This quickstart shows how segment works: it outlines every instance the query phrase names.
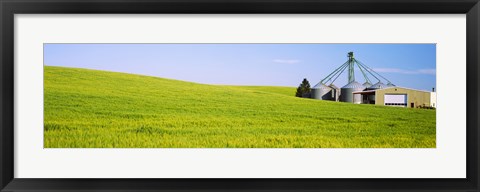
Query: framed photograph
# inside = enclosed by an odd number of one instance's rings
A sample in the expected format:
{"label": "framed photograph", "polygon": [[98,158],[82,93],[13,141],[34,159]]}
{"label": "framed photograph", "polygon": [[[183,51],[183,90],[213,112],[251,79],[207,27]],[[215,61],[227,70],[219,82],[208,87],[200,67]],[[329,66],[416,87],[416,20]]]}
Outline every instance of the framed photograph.
{"label": "framed photograph", "polygon": [[392,191],[479,191],[479,139],[478,122],[479,8],[478,0],[398,0],[383,2],[370,0],[314,1],[221,1],[203,0],[169,1],[157,0],[135,1],[86,1],[55,0],[23,1],[0,1],[1,17],[1,66],[0,191],[241,191]]}

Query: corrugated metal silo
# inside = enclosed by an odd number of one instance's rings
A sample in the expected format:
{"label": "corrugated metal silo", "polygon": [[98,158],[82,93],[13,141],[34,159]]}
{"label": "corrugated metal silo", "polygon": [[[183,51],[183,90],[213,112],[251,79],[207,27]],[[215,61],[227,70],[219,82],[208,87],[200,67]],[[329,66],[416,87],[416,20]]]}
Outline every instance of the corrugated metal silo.
{"label": "corrugated metal silo", "polygon": [[319,83],[312,87],[311,92],[311,98],[315,99],[324,100],[331,100],[332,98],[331,90],[333,89],[327,86],[322,83]]}
{"label": "corrugated metal silo", "polygon": [[355,81],[349,83],[341,88],[340,101],[345,102],[355,103],[358,104],[362,102],[362,98],[361,94],[355,94],[355,96],[354,97],[353,92],[362,91],[365,89],[365,86]]}
{"label": "corrugated metal silo", "polygon": [[368,86],[368,90],[372,90],[379,89],[387,88],[387,85],[386,85],[381,82],[377,82],[377,83],[369,87]]}
{"label": "corrugated metal silo", "polygon": [[364,84],[362,85],[368,89],[368,87],[372,86],[372,84],[368,82],[364,82],[366,83],[362,83]]}

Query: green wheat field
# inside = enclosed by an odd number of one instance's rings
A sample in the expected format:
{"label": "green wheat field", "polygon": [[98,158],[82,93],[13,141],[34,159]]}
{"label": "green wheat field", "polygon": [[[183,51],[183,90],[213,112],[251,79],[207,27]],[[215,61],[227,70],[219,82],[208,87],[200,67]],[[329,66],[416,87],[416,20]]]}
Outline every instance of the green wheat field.
{"label": "green wheat field", "polygon": [[210,85],[153,77],[121,73],[72,68],[45,66],[44,87],[44,148],[51,148],[436,148],[436,110],[391,107],[354,104],[309,99],[295,97],[296,87],[255,86],[230,86]]}

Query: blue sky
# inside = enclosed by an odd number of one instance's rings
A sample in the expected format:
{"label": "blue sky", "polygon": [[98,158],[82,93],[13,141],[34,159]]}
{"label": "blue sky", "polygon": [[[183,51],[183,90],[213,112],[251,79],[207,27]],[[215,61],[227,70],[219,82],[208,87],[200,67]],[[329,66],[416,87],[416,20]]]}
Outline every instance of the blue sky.
{"label": "blue sky", "polygon": [[[347,61],[347,53],[353,51],[356,59],[367,65],[398,86],[426,90],[430,90],[436,86],[436,44],[431,44],[44,44],[44,64],[50,66],[59,66],[94,69],[146,75],[209,84],[236,85],[255,85],[298,86],[303,78],[307,78],[313,86],[341,65]],[[345,85],[347,81],[347,73],[346,71],[333,83],[339,87]],[[357,81],[361,83],[365,82],[362,73],[357,69],[355,75]],[[373,78],[369,78],[375,83],[378,81]]]}

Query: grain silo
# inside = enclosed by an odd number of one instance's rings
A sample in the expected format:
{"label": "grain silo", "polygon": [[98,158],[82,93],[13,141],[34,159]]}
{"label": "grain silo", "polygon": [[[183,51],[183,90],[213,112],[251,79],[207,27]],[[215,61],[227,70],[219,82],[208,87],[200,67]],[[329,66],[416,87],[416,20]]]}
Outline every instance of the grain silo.
{"label": "grain silo", "polygon": [[[311,97],[315,99],[330,100],[354,103],[358,104],[363,102],[363,99],[366,103],[370,103],[369,99],[370,100],[375,100],[375,95],[362,95],[360,92],[367,90],[373,90],[386,88],[390,86],[395,86],[389,81],[385,78],[366,65],[359,61],[354,58],[353,52],[349,52],[347,55],[348,59],[347,61],[323,79],[316,85],[312,89],[312,93]],[[347,71],[348,79],[348,84],[339,89],[333,83],[342,75],[344,71]],[[357,67],[363,75],[365,82],[364,84],[358,83],[355,79],[355,67]],[[370,76],[378,80],[378,83],[372,85],[370,80]],[[388,86],[382,83],[381,84],[381,80],[388,82]],[[330,84],[330,86],[326,85]],[[352,93],[356,92],[356,94]]]}
{"label": "grain silo", "polygon": [[351,82],[341,88],[340,101],[345,102],[355,103],[358,104],[362,102],[362,96],[357,94],[354,96],[353,92],[362,91],[365,89],[365,86],[355,81]]}
{"label": "grain silo", "polygon": [[319,83],[312,87],[311,92],[311,98],[315,99],[324,100],[332,100],[332,92],[331,94],[332,88],[329,87],[322,83]]}
{"label": "grain silo", "polygon": [[380,89],[386,88],[389,87],[381,82],[377,82],[377,83],[367,88],[369,90],[371,90]]}
{"label": "grain silo", "polygon": [[373,85],[369,82],[364,82],[366,83],[361,84],[368,89],[368,87],[372,86]]}

